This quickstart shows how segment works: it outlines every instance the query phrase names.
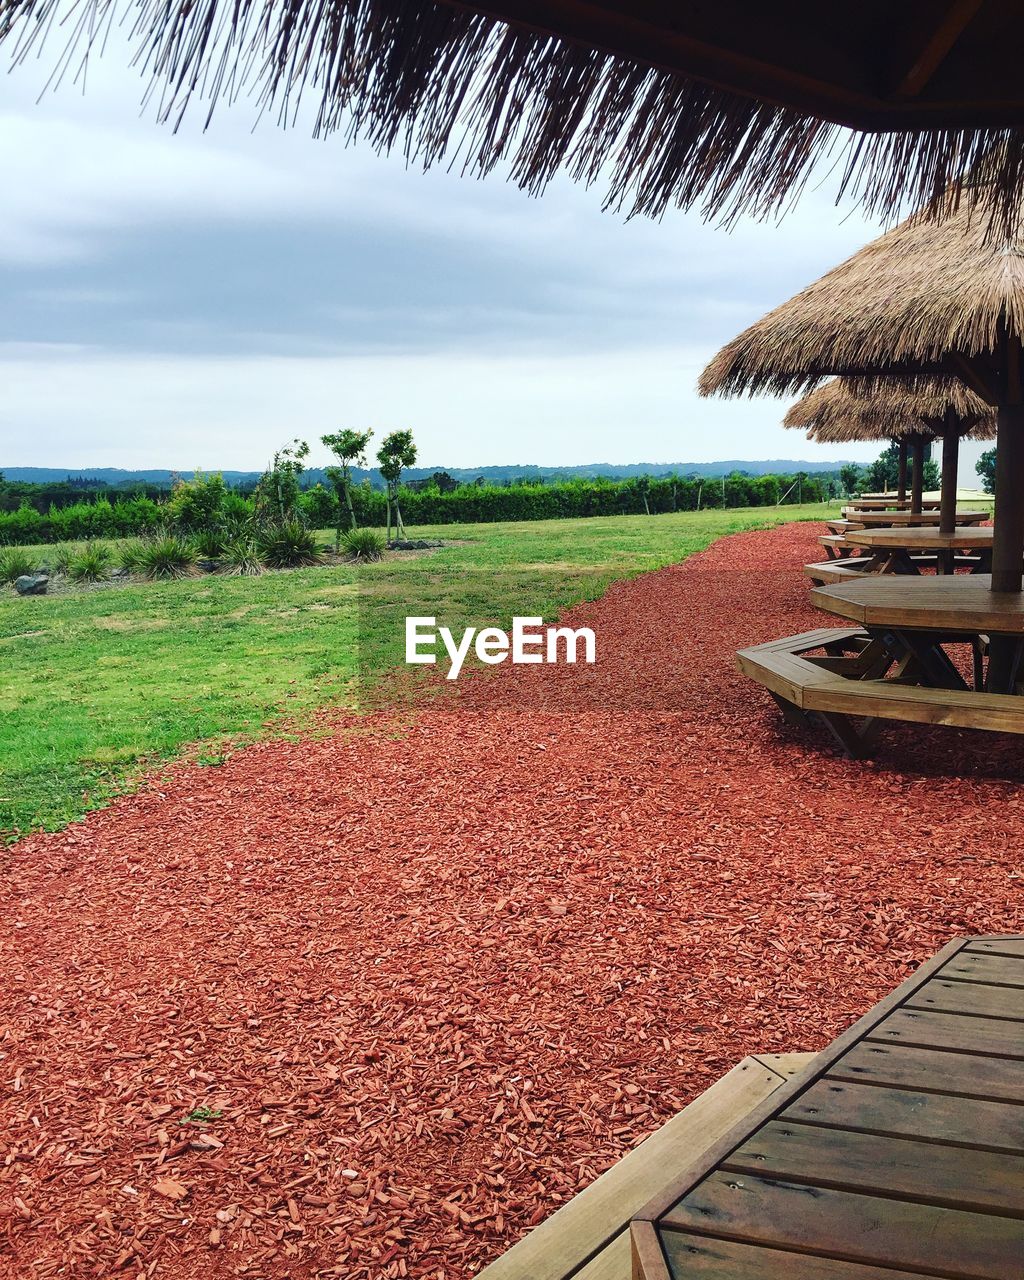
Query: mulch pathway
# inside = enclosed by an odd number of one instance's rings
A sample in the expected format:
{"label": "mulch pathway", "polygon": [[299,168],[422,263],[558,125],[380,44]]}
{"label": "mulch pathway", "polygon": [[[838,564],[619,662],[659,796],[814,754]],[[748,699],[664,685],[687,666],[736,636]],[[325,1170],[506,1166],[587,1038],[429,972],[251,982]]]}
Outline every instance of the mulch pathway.
{"label": "mulch pathway", "polygon": [[732,670],[735,647],[818,625],[798,569],[815,551],[813,526],[791,526],[729,538],[682,564],[612,588],[603,600],[573,611],[597,630],[600,662],[595,670],[501,669],[409,720],[334,721],[334,734],[254,745],[213,769],[186,765],[60,834],[27,838],[3,853],[0,1016],[1,1274],[15,1276],[465,1278],[498,1254],[748,1052],[820,1048],[953,934],[1024,929],[1020,749],[1015,741],[951,731],[892,728],[876,761],[856,765],[781,725],[769,700]]}

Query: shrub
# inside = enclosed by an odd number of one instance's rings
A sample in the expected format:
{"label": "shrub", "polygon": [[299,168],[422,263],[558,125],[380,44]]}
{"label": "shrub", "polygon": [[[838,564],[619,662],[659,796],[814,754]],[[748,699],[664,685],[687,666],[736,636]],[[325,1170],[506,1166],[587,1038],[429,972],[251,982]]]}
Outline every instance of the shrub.
{"label": "shrub", "polygon": [[241,534],[226,541],[223,547],[222,558],[228,572],[237,576],[256,576],[262,573],[263,565],[255,540],[251,535]]}
{"label": "shrub", "polygon": [[222,555],[224,540],[223,535],[218,529],[207,529],[194,534],[191,540],[196,553],[200,558],[215,560]]}
{"label": "shrub", "polygon": [[197,471],[192,480],[178,480],[175,484],[165,512],[169,521],[176,529],[185,532],[199,532],[216,528],[220,521],[227,490],[222,475],[216,474],[205,476]]}
{"label": "shrub", "polygon": [[285,520],[278,523],[267,525],[257,533],[256,544],[261,559],[268,568],[287,568],[312,565],[322,563],[323,557],[314,533],[296,520]]}
{"label": "shrub", "polygon": [[343,536],[341,540],[341,551],[355,560],[378,561],[382,558],[385,547],[383,538],[372,529],[353,529]]}
{"label": "shrub", "polygon": [[67,563],[67,576],[73,581],[81,583],[101,581],[108,576],[112,558],[111,548],[101,543],[89,543],[76,550]]}
{"label": "shrub", "polygon": [[63,542],[56,545],[50,556],[50,561],[55,572],[66,576],[71,561],[81,549],[73,543]]}
{"label": "shrub", "polygon": [[122,543],[116,554],[116,559],[119,567],[129,573],[138,573],[142,571],[142,558],[145,547],[144,541],[138,538],[134,538]]}
{"label": "shrub", "polygon": [[191,576],[196,572],[196,552],[190,542],[185,538],[176,534],[168,533],[141,544],[138,559],[138,568],[149,579],[178,579]]}
{"label": "shrub", "polygon": [[335,495],[318,483],[302,494],[299,500],[299,508],[306,521],[315,529],[322,529],[335,526],[338,514],[338,503]]}
{"label": "shrub", "polygon": [[32,573],[36,567],[28,555],[18,548],[2,548],[0,552],[0,582],[11,584],[19,577]]}
{"label": "shrub", "polygon": [[220,526],[226,536],[236,536],[250,527],[255,515],[255,504],[254,500],[234,491],[228,491],[223,500],[221,512],[221,522]]}

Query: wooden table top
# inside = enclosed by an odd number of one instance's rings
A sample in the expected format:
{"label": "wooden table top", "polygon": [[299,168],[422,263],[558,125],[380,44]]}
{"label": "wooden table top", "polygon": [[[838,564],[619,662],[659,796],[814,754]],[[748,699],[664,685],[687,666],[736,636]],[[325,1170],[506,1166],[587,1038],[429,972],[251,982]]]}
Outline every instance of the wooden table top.
{"label": "wooden table top", "polygon": [[951,534],[942,533],[937,526],[919,526],[917,527],[850,530],[845,536],[847,542],[874,549],[905,549],[909,551],[955,549],[971,549],[984,550],[992,547],[994,531],[993,527],[961,526]]}
{"label": "wooden table top", "polygon": [[808,596],[816,607],[871,628],[888,627],[896,629],[931,630],[975,635],[989,633],[1024,636],[1024,593],[992,593],[990,574],[927,576],[875,575],[812,590]]}
{"label": "wooden table top", "polygon": [[[902,500],[892,496],[892,498],[867,498],[851,499],[846,505],[845,509],[852,511],[886,509],[901,510],[910,508],[911,502],[910,498]],[[936,509],[940,508],[940,500],[926,499],[922,501],[922,510]]]}
{"label": "wooden table top", "polygon": [[[925,511],[918,513],[907,511],[863,511],[850,514],[856,523],[866,526],[934,525],[936,519],[934,511]],[[958,510],[955,514],[956,523],[969,525],[980,523],[991,518],[991,513],[983,510]]]}
{"label": "wooden table top", "polygon": [[667,1190],[633,1220],[631,1230],[639,1280],[908,1280],[912,1277],[958,1276],[978,1280],[1021,1280],[1024,1262],[1024,936],[962,939],[950,944],[686,1169]]}

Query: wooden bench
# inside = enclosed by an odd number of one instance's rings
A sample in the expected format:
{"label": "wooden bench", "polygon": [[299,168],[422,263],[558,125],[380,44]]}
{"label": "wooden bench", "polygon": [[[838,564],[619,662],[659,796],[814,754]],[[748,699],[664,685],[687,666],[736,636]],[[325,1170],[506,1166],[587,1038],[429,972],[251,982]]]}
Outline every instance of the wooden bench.
{"label": "wooden bench", "polygon": [[867,556],[847,556],[842,558],[829,559],[823,562],[816,562],[805,565],[803,569],[804,575],[818,586],[848,580],[853,577],[861,577],[873,557]]}
{"label": "wooden bench", "polygon": [[[873,555],[864,553],[862,548],[850,545],[850,554],[843,557],[804,565],[803,574],[817,586],[859,579],[866,575],[875,576],[880,572],[871,568],[876,559]],[[935,555],[914,555],[911,559],[916,570],[938,570],[938,560]],[[955,556],[952,567],[956,570],[970,571],[977,567],[977,560],[967,556]],[[913,573],[887,576],[914,577]]]}
{"label": "wooden bench", "polygon": [[590,1185],[479,1274],[481,1280],[631,1280],[629,1222],[641,1207],[664,1188],[674,1171],[712,1146],[719,1137],[812,1060],[813,1053],[749,1056]]}
{"label": "wooden bench", "polygon": [[[736,654],[738,670],[766,688],[790,723],[805,726],[820,721],[846,753],[857,759],[868,755],[881,724],[888,719],[1024,734],[1024,697],[1012,694],[992,694],[968,690],[932,688],[909,682],[914,677],[914,657],[908,654],[900,660],[860,628],[825,628],[743,649]],[[894,670],[894,678],[883,678]]]}
{"label": "wooden bench", "polygon": [[848,542],[844,534],[826,534],[818,537],[817,541],[826,551],[829,559],[839,558],[850,554],[858,550]]}

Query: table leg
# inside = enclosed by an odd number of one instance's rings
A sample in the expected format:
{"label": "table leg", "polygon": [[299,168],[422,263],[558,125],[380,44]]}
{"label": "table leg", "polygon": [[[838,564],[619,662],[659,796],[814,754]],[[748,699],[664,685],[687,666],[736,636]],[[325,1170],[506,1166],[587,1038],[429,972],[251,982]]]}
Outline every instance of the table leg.
{"label": "table leg", "polygon": [[1015,693],[1020,670],[1022,655],[1022,642],[1018,637],[994,635],[990,638],[988,670],[985,688],[988,692],[1011,694]]}
{"label": "table leg", "polygon": [[921,682],[929,687],[965,690],[969,687],[961,674],[941,646],[940,637],[934,633],[908,631],[886,632],[883,638],[890,650],[899,654],[907,653],[911,654],[924,678]]}

